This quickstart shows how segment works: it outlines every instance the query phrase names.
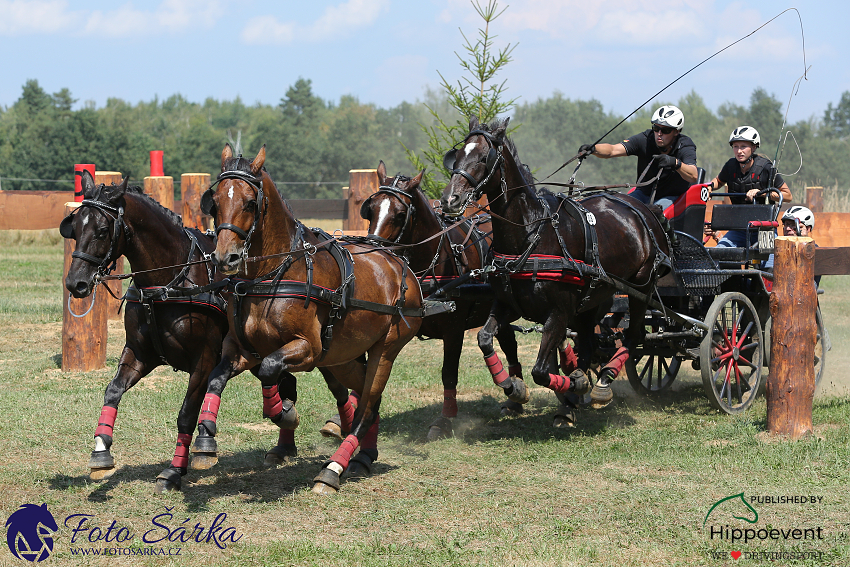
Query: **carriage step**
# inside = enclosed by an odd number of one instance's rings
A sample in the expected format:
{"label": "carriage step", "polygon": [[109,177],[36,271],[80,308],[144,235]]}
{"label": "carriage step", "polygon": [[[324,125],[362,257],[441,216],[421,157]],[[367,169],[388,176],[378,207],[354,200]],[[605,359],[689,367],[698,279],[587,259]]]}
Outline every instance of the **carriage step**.
{"label": "carriage step", "polygon": [[457,309],[454,301],[435,301],[427,300],[423,302],[423,317],[426,317],[448,312],[453,312]]}

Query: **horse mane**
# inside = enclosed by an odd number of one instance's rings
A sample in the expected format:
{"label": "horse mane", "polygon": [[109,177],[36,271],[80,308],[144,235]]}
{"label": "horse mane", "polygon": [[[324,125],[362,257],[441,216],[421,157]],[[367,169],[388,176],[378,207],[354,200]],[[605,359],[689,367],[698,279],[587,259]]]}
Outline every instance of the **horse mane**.
{"label": "horse mane", "polygon": [[167,208],[150,196],[144,193],[143,188],[139,186],[128,186],[125,193],[141,196],[153,204],[170,220],[178,227],[183,228],[182,217],[170,209]]}

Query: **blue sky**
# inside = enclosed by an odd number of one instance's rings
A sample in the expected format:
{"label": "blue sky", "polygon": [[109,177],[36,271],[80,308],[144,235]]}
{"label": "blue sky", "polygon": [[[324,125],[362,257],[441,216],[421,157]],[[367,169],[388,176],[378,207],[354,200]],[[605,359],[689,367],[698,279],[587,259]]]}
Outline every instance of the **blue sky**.
{"label": "blue sky", "polygon": [[[0,0],[0,105],[9,106],[19,98],[24,81],[35,78],[49,93],[68,87],[79,106],[90,100],[100,107],[112,96],[134,103],[181,94],[191,101],[240,99],[247,104],[276,104],[299,76],[312,80],[316,95],[334,102],[346,93],[384,108],[423,99],[427,87],[438,88],[440,72],[452,82],[462,77],[455,52],[462,53],[461,28],[472,38],[481,22],[468,0],[335,0],[311,2],[284,0],[148,0],[144,1]],[[721,48],[746,35],[791,5],[773,1],[681,0],[501,0],[506,12],[493,24],[496,46],[515,44],[514,59],[499,78],[507,80],[508,94],[530,102],[558,91],[570,99],[598,99],[607,111],[627,114],[688,69]],[[836,104],[844,91],[850,91],[850,34],[846,30],[850,8],[845,0],[811,0],[797,6],[802,20],[808,76],[792,99],[792,87],[804,70],[800,19],[791,11],[687,76],[656,99],[673,103],[694,88],[713,110],[726,101],[747,106],[752,89],[761,86],[789,107],[789,121],[821,117],[829,102]]]}

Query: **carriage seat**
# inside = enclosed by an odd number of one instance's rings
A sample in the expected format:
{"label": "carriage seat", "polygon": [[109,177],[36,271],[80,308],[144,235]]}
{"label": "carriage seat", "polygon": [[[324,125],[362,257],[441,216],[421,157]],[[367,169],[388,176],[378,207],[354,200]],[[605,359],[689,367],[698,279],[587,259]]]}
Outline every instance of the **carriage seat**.
{"label": "carriage seat", "polygon": [[[698,239],[702,239],[705,219],[706,202],[709,194],[707,189],[702,188],[706,174],[705,170],[697,167],[698,175],[697,184],[693,185],[675,201],[663,211],[664,216],[671,221],[673,230],[687,234]],[[629,193],[636,189],[632,188]]]}

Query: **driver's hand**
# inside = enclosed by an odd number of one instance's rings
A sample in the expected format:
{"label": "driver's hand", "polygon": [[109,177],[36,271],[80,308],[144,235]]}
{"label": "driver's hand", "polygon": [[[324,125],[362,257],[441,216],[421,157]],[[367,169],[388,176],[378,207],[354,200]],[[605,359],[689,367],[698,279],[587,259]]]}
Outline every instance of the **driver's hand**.
{"label": "driver's hand", "polygon": [[749,202],[753,202],[760,191],[759,189],[752,189],[746,192],[746,200]]}

